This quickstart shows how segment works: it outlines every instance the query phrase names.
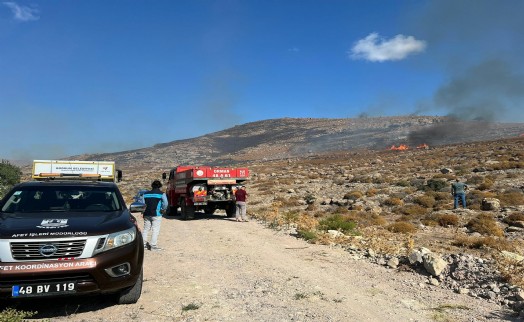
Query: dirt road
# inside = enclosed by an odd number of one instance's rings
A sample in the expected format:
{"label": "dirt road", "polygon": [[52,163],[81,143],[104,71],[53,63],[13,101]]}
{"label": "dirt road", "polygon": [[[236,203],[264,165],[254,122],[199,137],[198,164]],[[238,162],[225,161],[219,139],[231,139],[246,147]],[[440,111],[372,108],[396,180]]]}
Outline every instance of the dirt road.
{"label": "dirt road", "polygon": [[143,294],[136,305],[115,305],[107,299],[98,297],[45,300],[19,306],[19,308],[37,310],[37,318],[53,321],[303,321],[460,321],[511,320],[508,313],[495,304],[454,293],[426,283],[427,278],[410,272],[399,272],[352,258],[349,253],[340,248],[308,244],[304,241],[271,230],[256,222],[236,222],[221,216],[214,216],[183,222],[177,217],[164,217],[159,245],[165,250],[157,252],[147,251],[145,258]]}

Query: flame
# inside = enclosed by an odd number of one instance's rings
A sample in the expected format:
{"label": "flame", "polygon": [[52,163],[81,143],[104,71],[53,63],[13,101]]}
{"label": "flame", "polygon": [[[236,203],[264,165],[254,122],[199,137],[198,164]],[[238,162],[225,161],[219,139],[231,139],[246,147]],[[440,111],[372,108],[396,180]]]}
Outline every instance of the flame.
{"label": "flame", "polygon": [[402,150],[407,150],[410,148],[406,145],[402,144],[397,147],[394,145],[393,145],[388,149],[393,150],[399,150],[404,151]]}
{"label": "flame", "polygon": [[419,145],[415,148],[420,149],[429,149],[429,145],[428,145],[425,143]]}

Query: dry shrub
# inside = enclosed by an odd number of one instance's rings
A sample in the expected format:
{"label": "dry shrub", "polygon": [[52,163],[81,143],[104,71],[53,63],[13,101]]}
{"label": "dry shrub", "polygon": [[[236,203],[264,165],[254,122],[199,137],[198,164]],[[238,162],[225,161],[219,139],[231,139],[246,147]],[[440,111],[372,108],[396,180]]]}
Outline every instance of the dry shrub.
{"label": "dry shrub", "polygon": [[410,234],[414,234],[417,230],[416,226],[409,222],[405,221],[400,221],[391,224],[386,227],[388,231],[395,233]]}
{"label": "dry shrub", "polygon": [[466,183],[469,184],[467,185],[473,184],[477,185],[482,183],[483,181],[484,183],[484,177],[479,175],[474,175],[469,178],[468,178]]}
{"label": "dry shrub", "polygon": [[453,226],[457,226],[459,222],[459,217],[453,214],[440,214],[436,216],[436,220],[440,226],[444,227]]}
{"label": "dry shrub", "polygon": [[307,205],[306,210],[307,211],[311,211],[309,212],[316,211],[318,210],[318,206],[315,203],[311,203]]}
{"label": "dry shrub", "polygon": [[489,192],[483,192],[478,190],[474,190],[467,194],[467,204],[469,209],[476,210],[480,210],[481,205],[484,198],[492,198],[497,196],[493,193]]}
{"label": "dry shrub", "polygon": [[363,197],[363,193],[359,191],[354,190],[347,193],[343,196],[343,199],[352,200],[354,201],[359,199]]}
{"label": "dry shrub", "polygon": [[524,221],[524,213],[518,213],[520,214],[515,213],[507,216],[503,221],[508,224],[511,225],[512,225],[516,222],[520,221]]}
{"label": "dry shrub", "polygon": [[373,179],[369,176],[365,175],[355,175],[350,181],[354,183],[372,183]]}
{"label": "dry shrub", "polygon": [[428,192],[427,194],[431,196],[437,201],[448,201],[452,200],[452,195],[448,192]]}
{"label": "dry shrub", "polygon": [[433,196],[427,195],[421,195],[423,196],[419,196],[414,199],[414,203],[415,203],[426,208],[432,208],[435,204],[435,199]]}
{"label": "dry shrub", "polygon": [[299,231],[310,231],[315,230],[318,225],[318,220],[315,218],[309,215],[305,214],[300,214],[296,222],[298,232]]}
{"label": "dry shrub", "polygon": [[511,284],[519,287],[524,289],[524,261],[518,261],[518,260],[505,257],[502,255],[497,254],[495,257],[496,262],[498,271],[500,272],[505,281]]}
{"label": "dry shrub", "polygon": [[277,183],[275,184],[288,185],[293,185],[294,183],[294,179],[292,178],[279,178],[279,180],[278,178],[274,184]]}
{"label": "dry shrub", "polygon": [[524,203],[524,193],[518,190],[514,190],[512,191],[508,191],[497,195],[497,198],[502,202],[500,203],[504,206],[510,206],[523,205]]}
{"label": "dry shrub", "polygon": [[374,188],[372,188],[366,191],[366,196],[368,197],[372,197],[376,195],[378,190]]}
{"label": "dry shrub", "polygon": [[504,250],[509,251],[515,251],[515,245],[511,242],[503,238],[493,237],[494,236],[482,237],[469,236],[462,234],[456,236],[452,242],[452,245],[460,247],[464,247],[472,249],[481,249],[488,248],[500,251]]}
{"label": "dry shrub", "polygon": [[496,163],[493,167],[494,170],[503,170],[519,168],[523,168],[524,166],[524,162],[518,161],[502,161],[497,164]]}
{"label": "dry shrub", "polygon": [[485,178],[485,179],[482,183],[477,186],[477,189],[482,191],[491,189],[493,187],[494,183],[494,181],[488,178]]}
{"label": "dry shrub", "polygon": [[504,236],[503,230],[498,224],[491,214],[487,213],[483,213],[478,215],[474,218],[469,221],[466,226],[471,230],[479,233],[483,235],[493,236],[500,237]]}
{"label": "dry shrub", "polygon": [[388,206],[401,206],[405,203],[399,198],[395,197],[391,197],[383,201],[383,205]]}
{"label": "dry shrub", "polygon": [[440,191],[445,188],[448,187],[448,183],[446,181],[438,179],[429,179],[427,182],[427,189],[429,189],[435,191]]}
{"label": "dry shrub", "polygon": [[370,212],[356,211],[351,211],[346,217],[350,220],[356,222],[359,228],[374,226],[383,226],[387,223],[386,219],[382,216],[375,213]]}
{"label": "dry shrub", "polygon": [[362,248],[371,249],[380,254],[405,254],[407,250],[411,245],[412,240],[410,235],[393,233],[381,227],[377,227],[372,227],[363,228],[361,231],[363,238],[354,241],[354,243],[361,246]]}
{"label": "dry shrub", "polygon": [[290,207],[299,206],[301,205],[300,200],[301,199],[295,196],[294,196],[287,198],[282,196],[278,196],[274,198],[275,203],[276,202],[280,202],[282,207]]}
{"label": "dry shrub", "polygon": [[419,205],[414,204],[412,205],[408,205],[401,207],[396,208],[395,210],[396,212],[412,218],[419,218],[423,216],[427,213],[427,209]]}
{"label": "dry shrub", "polygon": [[409,187],[411,185],[409,181],[405,180],[399,180],[401,181],[397,181],[395,184],[398,186],[405,187]]}

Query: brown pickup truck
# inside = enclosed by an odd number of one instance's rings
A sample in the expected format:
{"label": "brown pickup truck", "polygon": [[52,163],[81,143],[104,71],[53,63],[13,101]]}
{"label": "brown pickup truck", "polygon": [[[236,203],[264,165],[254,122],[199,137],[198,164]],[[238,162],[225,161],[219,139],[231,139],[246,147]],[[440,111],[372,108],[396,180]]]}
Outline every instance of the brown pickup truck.
{"label": "brown pickup truck", "polygon": [[22,298],[49,297],[90,294],[114,294],[117,304],[127,304],[137,302],[141,294],[143,275],[142,269],[144,252],[143,241],[135,220],[131,214],[116,184],[111,182],[76,180],[50,180],[26,182],[14,186],[0,202],[0,298]]}

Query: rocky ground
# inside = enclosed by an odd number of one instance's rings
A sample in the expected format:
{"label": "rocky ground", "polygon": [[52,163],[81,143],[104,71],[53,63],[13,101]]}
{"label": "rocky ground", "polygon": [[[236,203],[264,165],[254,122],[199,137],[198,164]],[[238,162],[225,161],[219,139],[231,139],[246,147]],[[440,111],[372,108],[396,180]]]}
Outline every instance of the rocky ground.
{"label": "rocky ground", "polygon": [[[511,139],[405,150],[352,151],[248,162],[242,165],[250,167],[251,177],[247,184],[249,196],[248,212],[253,220],[248,223],[238,223],[220,218],[203,216],[193,221],[181,221],[172,217],[164,221],[162,243],[169,245],[163,253],[148,253],[146,260],[146,281],[143,296],[137,305],[117,306],[99,299],[87,301],[72,300],[49,310],[49,301],[37,307],[39,318],[56,319],[114,321],[367,321],[397,320],[402,321],[451,321],[518,320],[523,318],[524,189],[524,138]],[[166,168],[153,164],[136,163],[124,169],[124,180],[119,186],[129,203],[138,189],[147,188],[153,179],[159,179]],[[453,209],[449,185],[456,176],[469,184],[468,209]],[[322,221],[336,215],[357,225],[351,232],[322,227]]]}
{"label": "rocky ground", "polygon": [[269,229],[263,223],[252,220],[246,223],[236,222],[219,215],[211,216],[199,216],[196,220],[182,221],[177,217],[164,217],[159,245],[165,250],[157,252],[148,251],[145,256],[143,293],[137,304],[116,306],[107,298],[70,298],[62,300],[41,300],[16,305],[18,309],[39,311],[34,320],[47,321],[518,321],[515,312],[495,303],[452,291],[429,282],[428,276],[411,271],[375,264],[341,247],[311,244],[282,232]]}

